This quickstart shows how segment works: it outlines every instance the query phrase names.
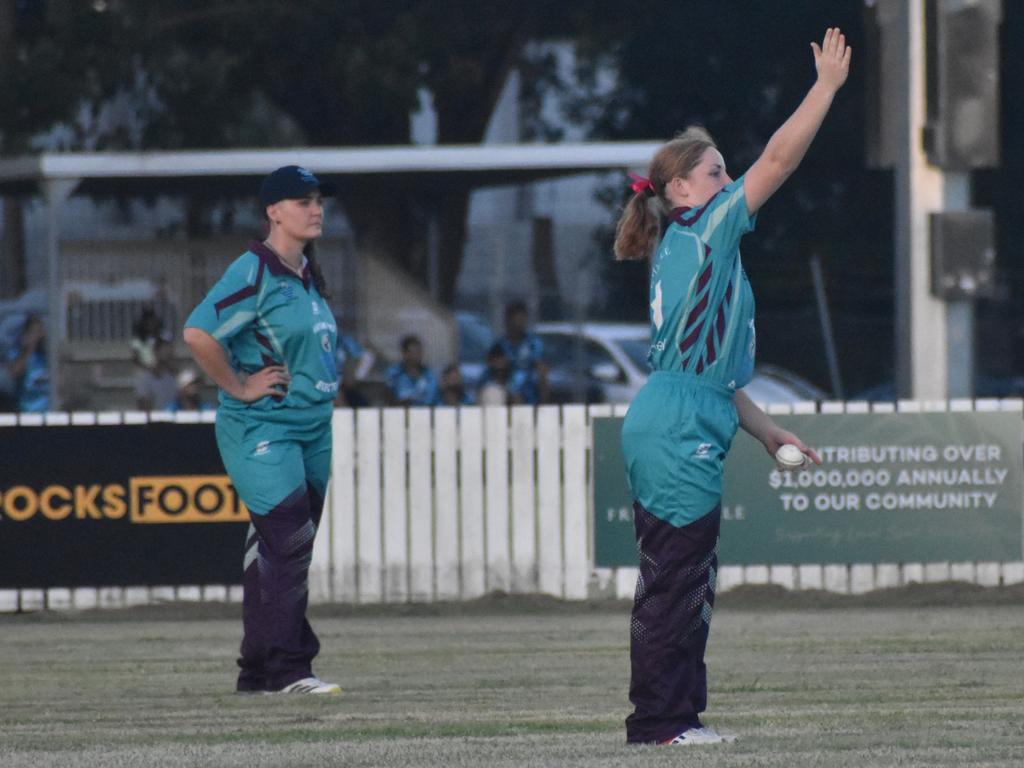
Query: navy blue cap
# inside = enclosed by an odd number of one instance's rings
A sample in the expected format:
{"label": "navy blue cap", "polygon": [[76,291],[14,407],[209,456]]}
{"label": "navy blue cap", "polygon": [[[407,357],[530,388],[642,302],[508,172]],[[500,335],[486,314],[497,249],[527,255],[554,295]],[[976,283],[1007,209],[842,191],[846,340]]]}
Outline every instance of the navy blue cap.
{"label": "navy blue cap", "polygon": [[259,201],[261,206],[265,207],[285,199],[300,199],[318,191],[324,196],[329,196],[335,193],[335,187],[328,183],[322,183],[312,172],[300,166],[288,165],[277,169],[264,178],[261,184],[259,192]]}

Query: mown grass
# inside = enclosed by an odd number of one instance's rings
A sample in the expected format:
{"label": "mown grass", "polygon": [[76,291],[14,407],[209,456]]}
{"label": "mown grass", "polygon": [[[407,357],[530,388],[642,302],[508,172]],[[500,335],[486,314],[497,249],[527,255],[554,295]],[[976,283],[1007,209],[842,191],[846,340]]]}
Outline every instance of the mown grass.
{"label": "mown grass", "polygon": [[893,608],[872,606],[767,608],[763,599],[753,607],[724,599],[714,622],[710,649],[711,701],[706,721],[740,736],[734,744],[688,750],[625,746],[622,720],[628,712],[627,608],[622,603],[587,607],[546,605],[532,611],[504,600],[490,610],[321,612],[313,619],[324,647],[316,669],[346,689],[340,697],[237,696],[231,693],[240,627],[234,606],[212,618],[208,611],[136,612],[0,618],[0,766],[30,766],[336,766],[649,766],[675,764],[729,766],[967,766],[1024,764],[1024,606],[1017,602]]}

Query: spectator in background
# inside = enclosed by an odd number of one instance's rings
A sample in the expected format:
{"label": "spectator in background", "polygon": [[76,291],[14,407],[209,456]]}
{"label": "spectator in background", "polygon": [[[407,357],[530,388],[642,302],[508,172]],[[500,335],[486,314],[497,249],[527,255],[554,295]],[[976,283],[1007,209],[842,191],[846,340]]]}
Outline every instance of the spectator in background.
{"label": "spectator in background", "polygon": [[139,317],[133,326],[131,344],[133,362],[142,370],[154,371],[157,364],[155,348],[158,340],[166,338],[163,328],[163,324],[152,305],[148,305],[143,308]]}
{"label": "spectator in background", "polygon": [[8,398],[16,411],[40,413],[45,412],[50,408],[49,377],[46,343],[46,329],[43,321],[38,315],[30,314],[26,319],[18,342],[9,352],[4,367],[6,375],[2,377],[14,386]]}
{"label": "spectator in background", "polygon": [[393,404],[407,406],[432,406],[440,403],[440,392],[436,376],[423,362],[423,348],[421,340],[416,335],[407,335],[401,341],[402,362],[394,365],[389,369],[387,378]]}
{"label": "spectator in background", "polygon": [[513,388],[521,397],[523,403],[532,404],[547,402],[550,398],[547,367],[543,361],[543,345],[539,337],[529,332],[529,319],[526,304],[521,301],[515,301],[508,304],[505,311],[505,325],[506,335],[495,343],[502,347],[511,365],[510,378]]}
{"label": "spectator in background", "polygon": [[143,367],[137,372],[135,390],[137,407],[143,411],[172,409],[178,395],[178,386],[173,361],[173,348],[170,342],[162,338],[157,338],[154,347],[155,364],[152,369]]}
{"label": "spectator in background", "polygon": [[452,363],[445,368],[442,374],[440,393],[441,404],[449,406],[472,405],[476,402],[475,396],[466,389],[461,371],[458,364]]}
{"label": "spectator in background", "polygon": [[373,352],[364,348],[354,336],[338,332],[337,346],[335,355],[340,383],[338,394],[335,400],[335,406],[357,408],[369,405],[368,399],[359,389],[359,384],[369,373],[377,357]]}
{"label": "spectator in background", "polygon": [[175,399],[168,409],[172,411],[205,411],[210,410],[210,406],[202,400],[200,385],[200,377],[198,372],[195,368],[187,367],[177,374],[176,381],[177,389]]}
{"label": "spectator in background", "polygon": [[479,385],[478,392],[478,401],[480,405],[499,405],[520,404],[524,402],[522,392],[514,386],[511,380],[511,363],[503,345],[499,342],[491,346],[486,355],[486,368]]}

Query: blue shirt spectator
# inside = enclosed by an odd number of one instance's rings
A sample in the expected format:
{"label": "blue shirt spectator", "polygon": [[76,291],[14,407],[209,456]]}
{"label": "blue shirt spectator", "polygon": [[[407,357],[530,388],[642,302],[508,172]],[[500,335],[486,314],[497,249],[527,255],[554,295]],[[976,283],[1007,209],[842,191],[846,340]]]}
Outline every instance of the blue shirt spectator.
{"label": "blue shirt spectator", "polygon": [[387,378],[394,404],[409,406],[433,406],[440,403],[440,390],[436,376],[423,362],[423,351],[422,344],[418,337],[411,335],[403,338],[401,342],[402,362],[389,367]]}
{"label": "blue shirt spectator", "polygon": [[165,409],[173,412],[184,411],[191,411],[204,412],[213,410],[212,406],[203,400],[200,388],[200,376],[196,369],[189,367],[179,372],[176,378],[177,392],[175,399]]}
{"label": "blue shirt spectator", "polygon": [[505,405],[520,404],[524,402],[522,395],[522,380],[518,383],[512,381],[511,363],[503,345],[496,342],[488,351],[486,357],[486,367],[478,385],[477,396],[480,405]]}
{"label": "blue shirt spectator", "polygon": [[363,347],[354,336],[338,332],[335,357],[340,385],[335,404],[341,407],[363,407],[369,405],[369,401],[359,386],[370,372],[376,359],[375,354]]}
{"label": "blue shirt spectator", "polygon": [[528,332],[528,315],[526,305],[522,302],[513,302],[507,305],[505,315],[506,335],[496,342],[503,350],[509,361],[510,367],[508,386],[510,392],[527,404],[537,404],[548,400],[547,368],[543,360],[543,344],[539,337]]}
{"label": "blue shirt spectator", "polygon": [[339,375],[343,373],[346,365],[362,358],[365,353],[364,349],[357,339],[350,335],[345,333],[339,332],[337,337],[336,358]]}
{"label": "blue shirt spectator", "polygon": [[41,318],[35,315],[28,315],[18,344],[9,351],[6,368],[8,374],[15,384],[14,400],[17,411],[39,413],[48,411],[50,407],[50,385],[45,334],[45,326]]}
{"label": "blue shirt spectator", "polygon": [[442,373],[440,393],[441,404],[450,406],[471,405],[476,404],[476,398],[473,393],[466,389],[461,371],[457,364],[449,364]]}

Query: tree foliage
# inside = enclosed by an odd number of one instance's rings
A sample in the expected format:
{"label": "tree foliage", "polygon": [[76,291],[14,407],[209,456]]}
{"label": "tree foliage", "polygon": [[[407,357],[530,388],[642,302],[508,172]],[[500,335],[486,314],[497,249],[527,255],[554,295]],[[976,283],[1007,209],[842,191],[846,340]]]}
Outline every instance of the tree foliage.
{"label": "tree foliage", "polygon": [[[790,0],[785,3],[757,3],[690,0],[684,3],[645,3],[646,12],[625,14],[609,5],[606,12],[589,15],[586,33],[580,38],[580,79],[585,87],[570,103],[571,114],[592,124],[594,137],[609,139],[667,139],[690,124],[703,124],[714,135],[733,178],[743,173],[757,158],[768,139],[797,106],[816,77],[810,41],[820,41],[826,26],[841,26],[854,48],[852,72],[800,168],[759,213],[756,235],[743,240],[744,264],[755,286],[761,317],[779,313],[804,314],[809,322],[801,328],[802,335],[817,324],[808,261],[812,253],[820,254],[830,277],[829,297],[845,321],[871,315],[892,316],[892,174],[865,168],[865,91],[861,0]],[[609,264],[610,307],[638,307],[637,318],[646,315],[646,275],[632,265]],[[792,339],[777,333],[766,335],[763,350],[768,360],[774,352],[819,381],[824,379],[824,357],[815,337],[815,361],[792,361]],[[617,209],[628,190],[625,183],[610,196]],[[608,86],[608,71],[619,74],[613,86]]]}
{"label": "tree foliage", "polygon": [[[265,0],[62,0],[20,0],[38,11],[40,21],[22,41],[21,65],[7,80],[19,83],[17,91],[6,91],[1,130],[13,127],[23,139],[60,122],[74,126],[79,110],[98,112],[116,96],[131,101],[139,128],[129,140],[125,131],[108,131],[88,144],[90,148],[173,149],[295,145],[328,146],[408,144],[410,140],[410,118],[424,90],[433,96],[438,144],[480,142],[510,70],[520,59],[526,41],[564,18],[559,5],[536,0],[518,3],[482,0],[310,0],[299,4]],[[471,182],[461,179],[434,190],[414,182],[363,178],[341,185],[341,201],[362,245],[390,257],[424,278],[426,221],[436,217],[440,242],[442,299],[451,301],[460,265]],[[68,140],[70,146],[86,146],[81,136]]]}
{"label": "tree foliage", "polygon": [[78,110],[102,102],[114,94],[125,76],[124,60],[111,54],[117,19],[97,9],[98,2],[86,0],[52,0],[48,4],[37,0],[1,0],[0,9],[0,152],[7,155],[30,151],[32,139],[58,122],[74,120]]}
{"label": "tree foliage", "polygon": [[[424,90],[433,96],[439,144],[480,142],[510,70],[520,58],[526,41],[559,17],[561,12],[543,2],[510,3],[493,0],[451,0],[441,3],[424,0],[312,0],[299,4],[250,0],[181,0],[173,4],[147,0],[115,4],[134,44],[133,56],[156,105],[148,116],[142,146],[163,148],[257,146],[301,143],[308,146],[393,145],[410,142],[410,118]],[[362,246],[387,255],[424,279],[426,270],[425,223],[434,216],[438,223],[442,299],[451,302],[461,262],[471,181],[454,180],[437,190],[406,180],[363,178],[341,184],[341,201]]]}

